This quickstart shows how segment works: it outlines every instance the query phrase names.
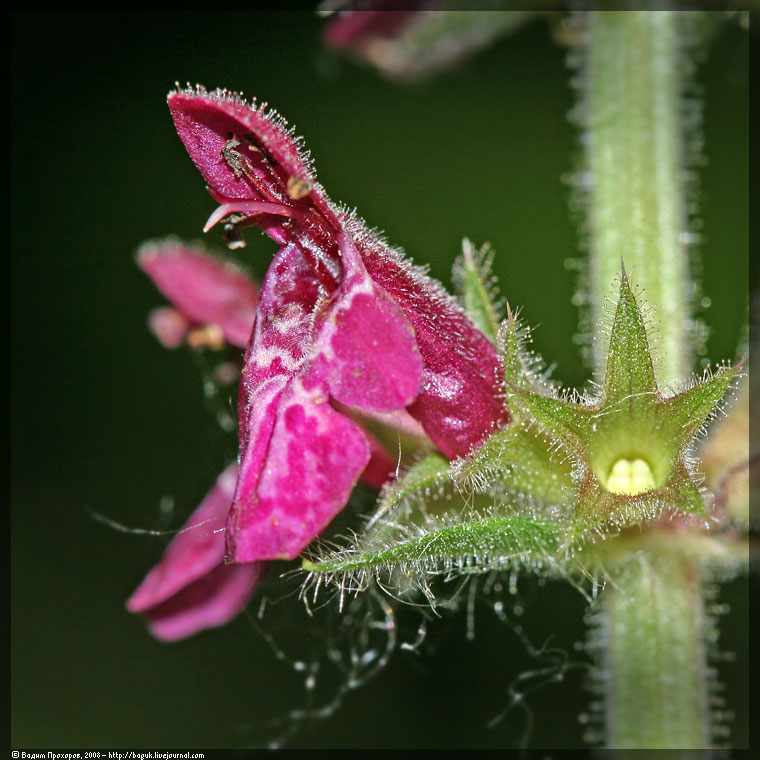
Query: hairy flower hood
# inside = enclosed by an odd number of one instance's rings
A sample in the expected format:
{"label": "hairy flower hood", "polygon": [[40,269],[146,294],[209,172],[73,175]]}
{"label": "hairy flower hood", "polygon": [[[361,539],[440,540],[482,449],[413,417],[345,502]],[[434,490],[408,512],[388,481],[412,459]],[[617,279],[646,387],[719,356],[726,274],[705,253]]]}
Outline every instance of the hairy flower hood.
{"label": "hairy flower hood", "polygon": [[446,457],[464,455],[494,427],[510,419],[499,390],[499,361],[493,345],[479,332],[439,284],[425,276],[366,229],[362,222],[334,205],[316,181],[312,163],[282,118],[231,93],[198,88],[172,92],[168,101],[179,134],[219,205],[205,228],[224,221],[226,238],[233,247],[241,245],[240,229],[255,224],[283,246],[269,268],[259,302],[255,328],[246,353],[239,402],[241,468],[227,529],[228,562],[295,556],[344,505],[368,458],[368,444],[358,425],[336,409],[336,404],[371,414],[407,409]]}

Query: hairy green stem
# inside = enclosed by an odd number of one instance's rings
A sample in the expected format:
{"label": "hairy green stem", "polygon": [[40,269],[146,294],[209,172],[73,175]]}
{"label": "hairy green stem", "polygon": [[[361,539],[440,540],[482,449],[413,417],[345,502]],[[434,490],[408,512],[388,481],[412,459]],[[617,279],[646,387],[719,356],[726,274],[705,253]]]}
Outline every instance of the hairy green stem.
{"label": "hairy green stem", "polygon": [[594,360],[598,370],[603,368],[609,337],[601,327],[603,306],[621,272],[621,259],[635,286],[643,288],[659,338],[652,346],[660,388],[682,380],[689,374],[693,359],[689,335],[691,326],[686,221],[684,149],[681,116],[685,65],[682,28],[689,14],[663,11],[614,11],[588,13],[587,50],[581,82],[585,111],[585,145],[589,184],[588,229],[590,250],[589,293],[594,329]]}
{"label": "hairy green stem", "polygon": [[710,728],[704,635],[705,627],[701,582],[693,561],[672,548],[641,551],[624,564],[603,596],[599,636],[606,683],[604,691],[606,743],[608,747],[623,749],[664,748],[671,749],[692,749],[710,747]]}
{"label": "hairy green stem", "polygon": [[[623,263],[634,286],[643,289],[656,339],[649,344],[660,389],[682,382],[689,375],[693,361],[692,285],[689,276],[686,186],[687,172],[683,114],[684,80],[692,71],[684,50],[689,13],[662,11],[588,12],[585,51],[580,78],[587,174],[583,184],[588,196],[589,284],[595,367],[601,373],[609,347],[608,327],[604,327],[603,309]],[[599,640],[599,671],[605,709],[605,745],[616,748],[700,748],[710,746],[710,723],[707,698],[702,589],[695,567],[674,545],[670,552],[647,550],[633,556],[609,585],[602,600],[602,631]]]}

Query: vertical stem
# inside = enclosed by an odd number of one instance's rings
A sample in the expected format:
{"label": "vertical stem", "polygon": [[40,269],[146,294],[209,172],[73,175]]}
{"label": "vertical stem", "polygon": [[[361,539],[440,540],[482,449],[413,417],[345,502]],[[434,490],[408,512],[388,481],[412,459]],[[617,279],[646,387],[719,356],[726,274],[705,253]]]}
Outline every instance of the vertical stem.
{"label": "vertical stem", "polygon": [[631,749],[655,748],[684,749],[708,748],[710,741],[707,680],[705,670],[704,618],[701,583],[693,561],[678,552],[667,548],[641,552],[626,563],[603,596],[599,643],[605,648],[602,657],[607,680],[605,692],[605,715],[608,747]]}
{"label": "vertical stem", "polygon": [[588,13],[588,51],[582,76],[585,99],[585,148],[589,174],[590,298],[594,328],[594,359],[597,369],[602,369],[609,337],[600,327],[603,306],[619,273],[622,259],[633,283],[642,287],[660,338],[652,346],[659,383],[662,387],[686,378],[691,368],[689,282],[688,261],[684,243],[686,226],[681,110],[683,66],[680,29],[684,13],[665,11],[612,11]]}
{"label": "vertical stem", "polygon": [[[689,13],[664,11],[588,12],[585,50],[580,80],[582,96],[589,242],[590,246],[589,293],[594,329],[594,362],[598,372],[604,368],[609,342],[601,310],[620,272],[621,258],[633,284],[643,289],[655,332],[649,336],[659,386],[663,389],[688,377],[693,361],[687,221],[684,121],[681,111],[685,76],[691,73],[683,48]],[[600,676],[604,694],[606,746],[617,748],[708,748],[710,736],[702,588],[695,566],[674,545],[666,549],[646,549],[630,559],[614,577],[603,597],[599,644]]]}

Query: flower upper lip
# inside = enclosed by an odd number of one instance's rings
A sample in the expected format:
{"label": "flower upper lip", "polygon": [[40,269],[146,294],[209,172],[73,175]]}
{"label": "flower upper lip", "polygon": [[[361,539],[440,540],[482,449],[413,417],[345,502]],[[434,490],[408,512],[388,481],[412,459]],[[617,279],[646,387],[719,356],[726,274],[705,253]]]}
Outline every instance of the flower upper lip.
{"label": "flower upper lip", "polygon": [[[299,139],[295,137],[277,113],[266,109],[266,104],[252,107],[236,94],[221,90],[210,93],[200,87],[174,91],[169,96],[169,103],[178,132],[194,161],[208,183],[210,192],[222,205],[222,210],[211,216],[207,227],[238,211],[245,219],[234,222],[242,227],[257,224],[282,245],[292,242],[300,247],[321,284],[330,292],[337,287],[341,276],[341,257],[337,241],[340,226],[332,206],[316,182],[312,164]],[[292,192],[293,177],[307,184],[311,190],[304,194]]]}

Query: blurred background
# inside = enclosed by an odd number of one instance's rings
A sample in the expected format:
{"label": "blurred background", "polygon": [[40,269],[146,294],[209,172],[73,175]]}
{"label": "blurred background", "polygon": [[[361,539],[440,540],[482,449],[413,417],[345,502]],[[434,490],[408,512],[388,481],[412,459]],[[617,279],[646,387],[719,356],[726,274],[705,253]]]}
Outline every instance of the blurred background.
{"label": "blurred background", "polygon": [[[532,23],[459,68],[420,85],[397,87],[321,48],[319,18],[306,13],[15,13],[12,34],[12,747],[197,748],[263,746],[283,733],[282,717],[290,710],[327,702],[338,683],[324,654],[337,640],[334,606],[312,622],[295,596],[299,578],[277,578],[293,565],[275,565],[261,594],[271,602],[258,622],[259,599],[251,604],[251,617],[174,645],[160,645],[123,605],[169,538],[122,533],[93,519],[94,512],[127,526],[151,529],[179,527],[235,452],[235,440],[220,429],[202,388],[208,362],[186,350],[166,351],[147,332],[146,314],[163,300],[133,262],[141,242],[171,234],[195,240],[214,205],[173,129],[164,97],[176,81],[226,87],[271,103],[305,136],[323,184],[333,200],[346,202],[446,285],[463,236],[493,244],[502,291],[534,327],[536,349],[557,366],[553,377],[580,387],[589,377],[575,346],[577,274],[565,265],[579,251],[562,176],[572,169],[577,137],[565,116],[573,103],[565,57],[544,21]],[[475,639],[467,640],[464,612],[430,623],[419,652],[397,651],[380,675],[354,692],[330,718],[302,722],[289,747],[432,747],[579,746],[589,699],[583,666],[540,672],[554,656],[535,652],[546,645],[582,665],[585,600],[564,584],[522,581],[502,623],[487,598],[475,607]],[[710,360],[733,358],[745,318],[748,283],[748,46],[747,33],[729,25],[716,39],[698,77],[705,94],[705,155],[701,199],[706,241],[701,253]],[[732,610],[721,621],[721,649],[736,653],[718,672],[737,717],[731,724],[736,746],[747,742],[747,582],[736,580],[719,593]],[[242,260],[261,279],[276,246],[253,230]],[[304,676],[278,656],[267,636],[288,654],[323,663],[311,698],[304,689]],[[405,640],[413,640],[422,615],[412,609],[399,619]],[[525,703],[488,727],[510,702],[510,686],[525,695]],[[356,510],[369,509],[366,492],[356,498]],[[220,247],[215,230],[207,242]]]}

